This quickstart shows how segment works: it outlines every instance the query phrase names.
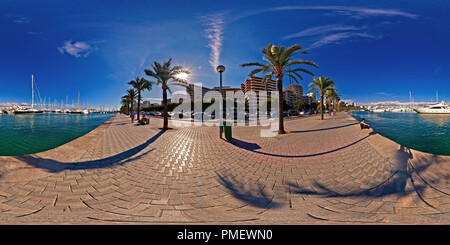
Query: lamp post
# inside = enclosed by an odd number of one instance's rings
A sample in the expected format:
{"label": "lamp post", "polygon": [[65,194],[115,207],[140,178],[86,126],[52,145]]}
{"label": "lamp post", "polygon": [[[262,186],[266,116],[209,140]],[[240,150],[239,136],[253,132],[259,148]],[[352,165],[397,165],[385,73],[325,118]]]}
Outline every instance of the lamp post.
{"label": "lamp post", "polygon": [[[218,114],[220,119],[219,126],[220,137],[222,140],[223,128],[223,98],[220,100],[219,104],[219,108],[220,114]],[[216,71],[219,72],[220,76],[220,89],[219,91],[222,98],[222,73],[225,71],[225,66],[221,65],[219,65],[218,67],[217,65]]]}

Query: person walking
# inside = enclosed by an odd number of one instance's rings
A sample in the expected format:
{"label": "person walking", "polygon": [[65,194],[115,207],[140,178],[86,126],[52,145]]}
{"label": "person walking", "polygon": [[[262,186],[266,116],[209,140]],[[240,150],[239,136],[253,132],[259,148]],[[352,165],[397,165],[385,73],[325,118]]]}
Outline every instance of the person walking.
{"label": "person walking", "polygon": [[131,117],[131,121],[133,124],[135,115],[136,114],[134,110],[132,110],[130,117]]}

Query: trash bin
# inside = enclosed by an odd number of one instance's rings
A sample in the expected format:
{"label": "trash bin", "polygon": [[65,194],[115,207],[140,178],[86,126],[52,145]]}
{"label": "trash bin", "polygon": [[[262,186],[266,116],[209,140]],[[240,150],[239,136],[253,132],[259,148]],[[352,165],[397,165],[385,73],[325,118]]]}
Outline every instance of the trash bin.
{"label": "trash bin", "polygon": [[232,131],[231,126],[232,128],[231,124],[230,126],[225,124],[223,125],[224,129],[225,138],[228,140],[232,139]]}

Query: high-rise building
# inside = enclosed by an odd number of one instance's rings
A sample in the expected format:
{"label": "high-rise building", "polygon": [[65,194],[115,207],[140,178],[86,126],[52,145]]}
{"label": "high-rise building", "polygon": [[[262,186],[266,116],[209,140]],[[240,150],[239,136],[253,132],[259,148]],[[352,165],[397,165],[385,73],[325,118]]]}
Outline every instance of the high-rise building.
{"label": "high-rise building", "polygon": [[287,91],[287,90],[291,91],[295,94],[299,95],[303,95],[303,87],[297,84],[293,84],[283,89],[283,91]]}
{"label": "high-rise building", "polygon": [[316,97],[316,93],[312,92],[310,93],[309,93],[306,95],[312,98],[312,101],[316,101],[317,100]]}
{"label": "high-rise building", "polygon": [[[276,80],[269,79],[264,84],[261,77],[253,76],[247,79],[242,83],[239,88],[233,88],[229,86],[222,86],[222,96],[225,100],[227,91],[237,92],[241,90],[244,94],[248,92],[254,92],[258,93],[260,91],[268,91],[267,96],[270,96],[270,91],[276,91]],[[220,92],[220,87],[209,88],[201,86],[199,86],[194,89],[196,85],[192,84],[188,84],[190,85],[186,88],[186,92],[190,95],[191,99],[194,99],[194,91],[201,91],[202,99],[208,91],[215,91]]]}
{"label": "high-rise building", "polygon": [[244,93],[246,93],[250,91],[256,92],[263,91],[268,91],[268,97],[270,93],[270,91],[276,91],[276,81],[271,79],[266,80],[265,84],[264,82],[263,82],[261,77],[251,76],[251,77],[245,80],[244,84],[241,84],[241,89],[242,89]]}
{"label": "high-rise building", "polygon": [[299,100],[303,101],[308,104],[310,104],[314,101],[313,97],[308,94],[309,95],[303,95],[303,88],[302,86],[297,84],[293,84],[283,89],[283,94],[285,101],[286,99],[287,104],[292,105],[295,100]]}

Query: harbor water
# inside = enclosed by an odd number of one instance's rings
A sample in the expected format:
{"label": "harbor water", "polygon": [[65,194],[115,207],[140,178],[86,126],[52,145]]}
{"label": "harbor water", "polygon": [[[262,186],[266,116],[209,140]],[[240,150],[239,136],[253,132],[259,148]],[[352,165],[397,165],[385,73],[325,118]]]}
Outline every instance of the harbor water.
{"label": "harbor water", "polygon": [[115,114],[92,113],[94,114],[69,114],[44,113],[40,114],[22,114],[12,115],[0,114],[0,156],[15,156],[36,153],[52,149],[64,144],[84,135],[110,119]]}
{"label": "harbor water", "polygon": [[374,131],[406,147],[420,151],[440,155],[450,155],[450,114],[423,114],[403,112],[388,112],[380,113],[361,111],[356,111],[348,113],[360,122],[364,118]]}

